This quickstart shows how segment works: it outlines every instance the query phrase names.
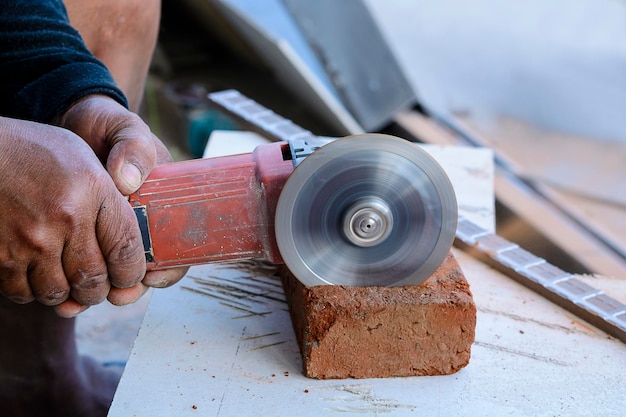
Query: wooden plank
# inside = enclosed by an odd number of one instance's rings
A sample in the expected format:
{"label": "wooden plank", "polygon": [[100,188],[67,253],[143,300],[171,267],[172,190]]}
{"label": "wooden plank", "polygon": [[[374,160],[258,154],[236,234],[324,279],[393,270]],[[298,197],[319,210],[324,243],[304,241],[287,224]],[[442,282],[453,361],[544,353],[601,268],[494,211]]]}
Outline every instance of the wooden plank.
{"label": "wooden plank", "polygon": [[487,146],[494,148],[514,174],[533,184],[539,193],[576,222],[583,224],[610,247],[626,258],[626,193],[623,192],[626,175],[626,144],[589,138],[544,130],[510,118],[498,118],[495,122],[479,126],[471,118],[463,117],[458,119],[459,126]]}
{"label": "wooden plank", "polygon": [[626,143],[598,139],[546,130],[509,117],[499,117],[489,123],[480,123],[468,116],[455,116],[455,120],[463,130],[482,141],[484,145],[494,148],[513,170],[516,175],[544,185],[567,191],[594,200],[626,208],[626,193],[619,191],[624,189],[624,180],[626,176]]}
{"label": "wooden plank", "polygon": [[[591,271],[608,276],[622,277],[626,275],[626,262],[623,258],[612,251],[599,239],[579,223],[585,219],[573,220],[530,187],[502,168],[497,168],[495,174],[495,190],[496,198],[519,216],[536,230],[541,232],[549,240],[560,247]],[[405,130],[419,140],[427,143],[448,144],[456,144],[463,143],[455,133],[418,112],[412,111],[397,114],[396,122]]]}

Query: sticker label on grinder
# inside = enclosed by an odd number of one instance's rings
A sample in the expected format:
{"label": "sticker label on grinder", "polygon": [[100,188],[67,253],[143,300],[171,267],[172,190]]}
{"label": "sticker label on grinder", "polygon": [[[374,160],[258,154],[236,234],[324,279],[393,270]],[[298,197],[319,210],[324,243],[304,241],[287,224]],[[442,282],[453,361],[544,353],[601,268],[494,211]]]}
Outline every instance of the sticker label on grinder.
{"label": "sticker label on grinder", "polygon": [[151,238],[149,229],[148,224],[148,220],[147,215],[146,206],[141,206],[137,207],[133,207],[138,223],[141,232],[143,245],[145,254],[146,262],[150,263],[154,261],[154,259]]}

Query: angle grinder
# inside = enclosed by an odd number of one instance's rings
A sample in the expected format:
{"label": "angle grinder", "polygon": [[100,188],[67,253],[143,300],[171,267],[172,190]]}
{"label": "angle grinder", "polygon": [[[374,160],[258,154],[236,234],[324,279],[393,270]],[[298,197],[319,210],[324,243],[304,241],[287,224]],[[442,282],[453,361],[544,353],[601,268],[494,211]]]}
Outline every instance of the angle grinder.
{"label": "angle grinder", "polygon": [[448,177],[438,163],[418,146],[402,139],[382,134],[361,134],[333,140],[315,139],[281,141],[258,146],[252,153],[172,163],[156,167],[139,190],[129,198],[141,228],[148,270],[152,270],[217,262],[251,259],[264,259],[275,264],[284,263],[304,285],[398,286],[418,285],[427,279],[445,259],[453,243],[457,225],[457,209],[454,191]]}

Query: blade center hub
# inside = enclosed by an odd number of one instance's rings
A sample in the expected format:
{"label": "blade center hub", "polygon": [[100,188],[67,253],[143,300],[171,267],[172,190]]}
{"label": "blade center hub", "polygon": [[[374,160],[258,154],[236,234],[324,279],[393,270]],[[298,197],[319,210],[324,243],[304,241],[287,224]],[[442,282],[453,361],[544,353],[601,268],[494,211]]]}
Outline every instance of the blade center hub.
{"label": "blade center hub", "polygon": [[393,217],[391,211],[385,202],[376,197],[368,197],[357,201],[347,208],[345,213],[343,231],[347,239],[354,244],[361,247],[367,247],[376,245],[382,242],[388,237],[391,232],[393,224]]}

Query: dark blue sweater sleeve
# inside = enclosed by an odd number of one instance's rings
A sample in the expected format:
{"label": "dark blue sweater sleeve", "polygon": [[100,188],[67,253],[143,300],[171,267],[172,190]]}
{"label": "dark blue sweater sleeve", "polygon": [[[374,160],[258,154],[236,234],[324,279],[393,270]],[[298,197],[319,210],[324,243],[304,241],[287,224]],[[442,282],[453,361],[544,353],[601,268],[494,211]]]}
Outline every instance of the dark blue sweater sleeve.
{"label": "dark blue sweater sleeve", "polygon": [[70,26],[66,10],[61,0],[0,0],[0,115],[42,122],[49,122],[62,113],[75,101],[89,94],[106,94],[127,107],[126,98],[116,85],[110,73],[104,65],[89,52],[78,32]]}

